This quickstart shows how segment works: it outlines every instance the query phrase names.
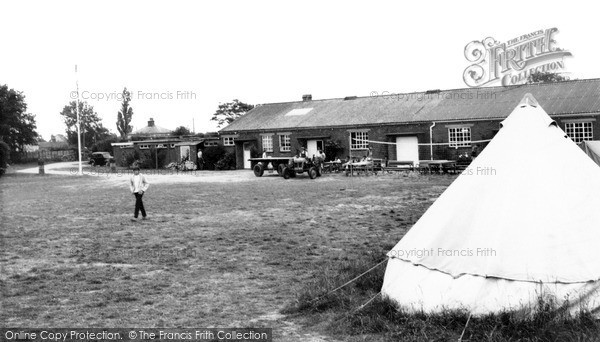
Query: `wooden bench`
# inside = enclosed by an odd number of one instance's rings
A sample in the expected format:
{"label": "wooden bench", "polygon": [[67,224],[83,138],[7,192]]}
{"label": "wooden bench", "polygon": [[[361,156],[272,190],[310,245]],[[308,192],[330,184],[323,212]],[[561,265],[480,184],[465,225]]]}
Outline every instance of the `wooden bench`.
{"label": "wooden bench", "polygon": [[399,161],[391,160],[387,162],[387,166],[381,168],[385,172],[401,172],[414,171],[414,162],[412,161]]}

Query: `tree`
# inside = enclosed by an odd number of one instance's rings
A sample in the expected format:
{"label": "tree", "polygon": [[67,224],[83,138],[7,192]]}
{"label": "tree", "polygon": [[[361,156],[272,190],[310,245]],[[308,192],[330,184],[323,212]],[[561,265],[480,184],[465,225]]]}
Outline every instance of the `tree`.
{"label": "tree", "polygon": [[537,71],[532,73],[528,76],[527,82],[528,84],[539,83],[548,83],[568,81],[568,77],[563,76],[557,73]]}
{"label": "tree", "polygon": [[108,137],[102,140],[98,141],[91,146],[91,150],[92,152],[96,152],[100,151],[101,152],[107,151],[112,153],[113,152],[113,148],[111,144],[119,141],[119,137],[115,134],[110,134]]}
{"label": "tree", "polygon": [[191,134],[190,130],[186,127],[184,126],[180,126],[176,128],[172,133],[173,136],[178,136],[189,135]]}
{"label": "tree", "polygon": [[8,89],[7,85],[0,85],[0,140],[5,142],[12,151],[22,151],[24,146],[28,144],[35,144],[38,136],[36,129],[35,115],[26,112],[27,108],[25,101],[25,96],[20,92],[13,89]]}
{"label": "tree", "polygon": [[[109,130],[102,125],[101,120],[96,112],[94,111],[93,106],[89,105],[84,101],[79,103],[80,124],[82,139],[82,146],[90,148],[95,143],[111,136]],[[77,124],[76,101],[71,101],[69,105],[65,106],[60,114],[62,115],[65,123],[67,136],[69,143],[73,144],[77,144]]]}
{"label": "tree", "polygon": [[231,123],[236,119],[243,115],[247,112],[254,108],[254,105],[247,104],[235,99],[231,102],[219,104],[218,110],[213,114],[212,121],[217,121],[218,125],[218,128]]}
{"label": "tree", "polygon": [[10,149],[8,145],[0,139],[0,176],[2,176],[5,172],[8,165],[8,162],[10,153]]}
{"label": "tree", "polygon": [[123,96],[123,101],[121,109],[118,113],[117,123],[116,121],[117,128],[121,138],[126,138],[128,134],[132,132],[133,127],[130,124],[133,114],[133,109],[128,105],[131,100],[131,95],[125,86],[122,94]]}

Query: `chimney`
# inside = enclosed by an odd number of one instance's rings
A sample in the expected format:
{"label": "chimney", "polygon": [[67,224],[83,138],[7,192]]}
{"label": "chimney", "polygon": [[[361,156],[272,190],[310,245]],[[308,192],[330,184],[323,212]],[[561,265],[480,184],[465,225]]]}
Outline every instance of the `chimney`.
{"label": "chimney", "polygon": [[302,96],[302,101],[311,101],[312,99],[312,95],[310,94],[306,94]]}
{"label": "chimney", "polygon": [[150,118],[148,122],[148,127],[152,127],[154,126],[154,122],[153,118]]}

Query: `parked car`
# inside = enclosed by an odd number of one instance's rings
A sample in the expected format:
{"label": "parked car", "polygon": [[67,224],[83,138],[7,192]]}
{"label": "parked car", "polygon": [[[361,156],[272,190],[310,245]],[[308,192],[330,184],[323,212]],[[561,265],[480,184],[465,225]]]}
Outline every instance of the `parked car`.
{"label": "parked car", "polygon": [[109,165],[114,159],[110,154],[109,152],[93,152],[90,156],[89,164],[93,166],[100,166]]}

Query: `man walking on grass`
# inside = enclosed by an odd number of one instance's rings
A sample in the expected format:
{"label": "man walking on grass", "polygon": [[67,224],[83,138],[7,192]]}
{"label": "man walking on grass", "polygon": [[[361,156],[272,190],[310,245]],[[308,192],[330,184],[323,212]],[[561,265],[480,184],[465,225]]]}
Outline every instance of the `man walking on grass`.
{"label": "man walking on grass", "polygon": [[137,221],[138,215],[141,210],[142,219],[146,219],[146,213],[145,209],[143,205],[142,197],[145,192],[149,186],[149,184],[143,174],[140,174],[140,168],[136,166],[132,169],[134,173],[130,180],[130,188],[131,192],[135,195],[136,201],[134,213],[134,218],[132,218],[132,221]]}

